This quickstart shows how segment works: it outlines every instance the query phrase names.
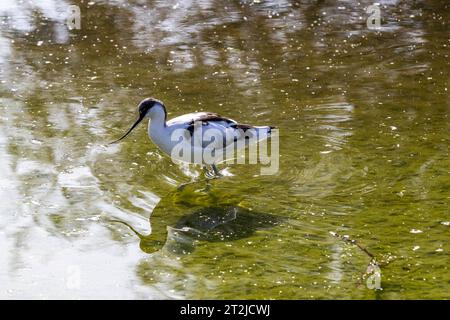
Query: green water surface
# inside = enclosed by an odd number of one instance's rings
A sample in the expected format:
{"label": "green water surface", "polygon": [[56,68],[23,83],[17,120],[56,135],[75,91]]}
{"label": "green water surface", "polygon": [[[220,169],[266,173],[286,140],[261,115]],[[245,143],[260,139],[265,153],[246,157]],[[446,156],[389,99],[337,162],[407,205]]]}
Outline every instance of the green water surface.
{"label": "green water surface", "polygon": [[[0,5],[0,298],[277,299],[450,299],[449,244],[450,213],[449,136],[450,7],[447,1],[381,1],[381,30],[369,30],[366,24],[368,1],[230,1],[208,0],[176,1],[49,1],[44,2],[10,1]],[[104,146],[121,135],[135,119],[137,103],[149,95],[164,100],[170,117],[196,111],[213,111],[245,123],[277,126],[280,131],[280,169],[275,175],[260,175],[260,165],[220,165],[226,176],[210,182],[210,186],[200,183],[177,187],[201,176],[201,168],[172,162],[148,140],[144,124],[119,145]],[[369,256],[356,246],[329,233],[348,235],[375,256],[381,271],[381,290],[369,289],[366,284]],[[81,8],[81,30],[67,30],[64,14],[71,3]]]}

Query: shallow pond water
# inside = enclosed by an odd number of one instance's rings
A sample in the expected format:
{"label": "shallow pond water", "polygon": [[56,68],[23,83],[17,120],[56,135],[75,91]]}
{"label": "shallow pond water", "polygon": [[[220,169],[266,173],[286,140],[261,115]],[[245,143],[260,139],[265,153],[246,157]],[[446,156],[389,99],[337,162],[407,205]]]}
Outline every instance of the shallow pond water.
{"label": "shallow pond water", "polygon": [[[380,31],[368,29],[366,8],[371,1],[231,1],[197,0],[189,1],[94,1],[81,3],[81,30],[68,30],[65,22],[69,1],[28,2],[8,1],[0,3],[0,298],[156,298],[359,299],[450,298],[449,256],[450,198],[449,159],[449,4],[445,1],[380,1],[382,23]],[[280,169],[275,175],[261,175],[259,165],[220,166],[228,175],[206,185],[199,183],[177,188],[201,175],[200,167],[175,164],[149,141],[143,124],[132,136],[118,145],[104,146],[124,132],[135,118],[137,103],[148,95],[164,100],[171,118],[192,111],[213,111],[246,123],[275,125],[280,131]],[[332,235],[333,231],[351,238],[374,255],[380,267],[381,291],[366,286],[370,257],[355,245]]]}

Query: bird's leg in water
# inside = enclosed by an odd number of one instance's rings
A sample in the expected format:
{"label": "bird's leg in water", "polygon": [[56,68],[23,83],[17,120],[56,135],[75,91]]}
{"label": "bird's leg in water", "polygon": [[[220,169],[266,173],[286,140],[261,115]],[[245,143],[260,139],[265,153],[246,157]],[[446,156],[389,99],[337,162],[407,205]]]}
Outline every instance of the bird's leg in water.
{"label": "bird's leg in water", "polygon": [[178,187],[178,190],[182,190],[188,185],[189,185],[201,182],[206,182],[206,187],[202,190],[205,191],[209,191],[211,187],[209,181],[223,176],[219,171],[215,165],[211,165],[212,170],[208,170],[207,166],[203,165],[202,168],[204,175],[206,179],[202,179],[196,180],[189,182],[183,184]]}
{"label": "bird's leg in water", "polygon": [[212,177],[212,173],[208,170],[207,166],[203,165],[202,168],[203,173],[206,178],[210,178]]}
{"label": "bird's leg in water", "polygon": [[204,164],[203,169],[204,174],[207,179],[214,179],[222,176],[222,175],[214,164],[210,165],[211,170],[208,170],[208,169]]}
{"label": "bird's leg in water", "polygon": [[223,176],[215,165],[216,164],[211,164],[211,167],[216,177],[220,177]]}
{"label": "bird's leg in water", "polygon": [[217,178],[220,176],[221,176],[217,169],[214,165],[211,165],[212,171],[208,170],[208,169],[204,164],[203,169],[206,180],[205,182],[206,184],[205,188],[202,190],[206,192],[210,191],[211,187],[210,180]]}

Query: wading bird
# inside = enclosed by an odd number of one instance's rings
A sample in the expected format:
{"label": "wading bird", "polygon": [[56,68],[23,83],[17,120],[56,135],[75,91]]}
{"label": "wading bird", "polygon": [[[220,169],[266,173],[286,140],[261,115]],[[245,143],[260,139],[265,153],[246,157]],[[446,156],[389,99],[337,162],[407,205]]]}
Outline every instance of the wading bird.
{"label": "wading bird", "polygon": [[[221,175],[215,164],[229,160],[228,155],[236,156],[234,151],[270,137],[271,130],[275,127],[267,126],[255,126],[238,123],[231,119],[223,117],[215,113],[205,112],[199,112],[186,114],[167,121],[167,114],[165,106],[162,101],[152,98],[146,98],[138,105],[138,118],[128,131],[122,137],[110,143],[115,143],[125,138],[144,118],[149,118],[148,129],[148,135],[155,145],[173,159],[181,160],[186,162],[200,164],[205,168],[208,164],[216,177]],[[205,158],[205,151],[211,156]]]}

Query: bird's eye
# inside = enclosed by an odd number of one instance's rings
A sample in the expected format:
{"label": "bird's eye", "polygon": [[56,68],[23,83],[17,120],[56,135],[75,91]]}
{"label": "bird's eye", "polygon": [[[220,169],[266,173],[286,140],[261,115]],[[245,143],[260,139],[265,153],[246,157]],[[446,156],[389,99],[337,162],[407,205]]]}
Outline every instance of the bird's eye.
{"label": "bird's eye", "polygon": [[142,114],[147,112],[149,110],[149,106],[145,104],[146,105],[141,105],[138,110],[140,114],[141,113]]}

